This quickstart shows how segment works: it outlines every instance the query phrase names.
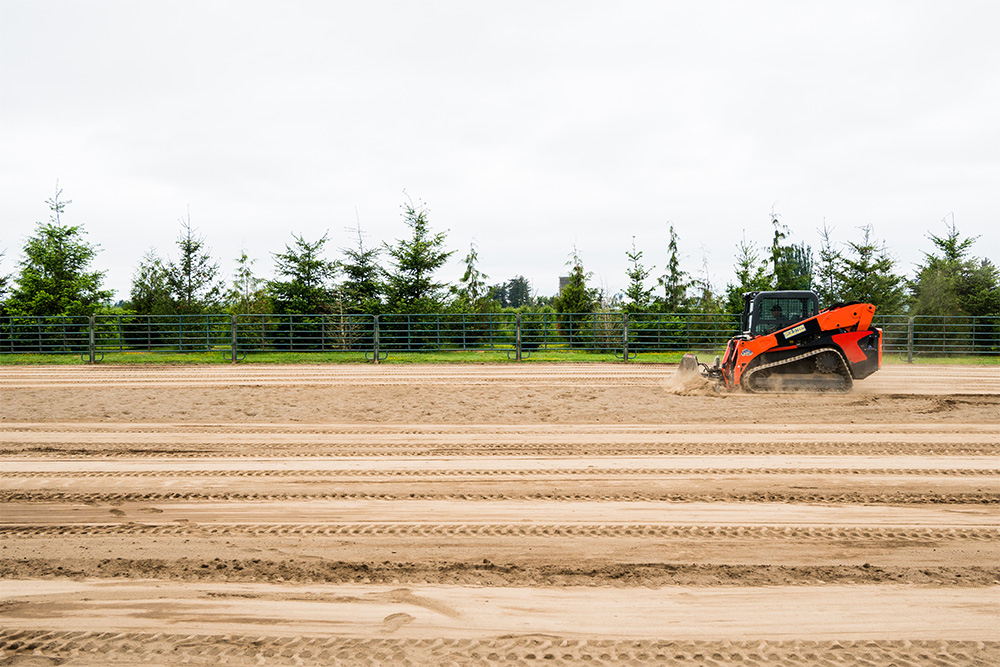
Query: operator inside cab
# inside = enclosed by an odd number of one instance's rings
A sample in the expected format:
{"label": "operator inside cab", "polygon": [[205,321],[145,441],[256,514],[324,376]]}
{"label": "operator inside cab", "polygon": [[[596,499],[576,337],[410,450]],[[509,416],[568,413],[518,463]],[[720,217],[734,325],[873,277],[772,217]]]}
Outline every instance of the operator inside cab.
{"label": "operator inside cab", "polygon": [[785,326],[784,315],[781,305],[779,303],[775,303],[772,307],[770,313],[772,322],[769,328],[771,332],[779,330]]}

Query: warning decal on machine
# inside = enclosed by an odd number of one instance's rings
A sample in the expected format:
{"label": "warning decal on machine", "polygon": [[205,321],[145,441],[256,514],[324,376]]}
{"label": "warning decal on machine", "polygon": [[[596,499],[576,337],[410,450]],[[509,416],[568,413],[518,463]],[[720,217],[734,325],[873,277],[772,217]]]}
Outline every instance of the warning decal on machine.
{"label": "warning decal on machine", "polygon": [[784,332],[784,336],[786,340],[803,333],[806,331],[806,327],[803,323],[799,325],[791,328]]}

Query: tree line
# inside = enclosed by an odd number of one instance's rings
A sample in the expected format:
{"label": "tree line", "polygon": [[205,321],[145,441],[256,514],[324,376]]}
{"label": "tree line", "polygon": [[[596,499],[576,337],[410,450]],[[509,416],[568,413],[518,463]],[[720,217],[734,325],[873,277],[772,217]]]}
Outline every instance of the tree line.
{"label": "tree line", "polygon": [[839,242],[824,222],[819,249],[791,241],[791,231],[772,211],[770,243],[760,244],[744,236],[735,247],[732,279],[720,290],[709,282],[707,270],[695,275],[681,268],[680,238],[673,224],[666,228],[666,252],[660,272],[645,263],[634,241],[627,252],[627,288],[610,296],[595,286],[575,248],[568,262],[568,275],[557,296],[539,296],[523,275],[493,285],[482,271],[474,242],[463,260],[465,271],[456,284],[443,283],[436,275],[456,251],[447,249],[447,233],[431,229],[428,207],[408,200],[400,206],[408,236],[391,242],[368,245],[360,225],[352,229],[352,245],[339,248],[339,259],[329,259],[329,234],[311,240],[295,233],[282,252],[271,252],[274,278],[261,279],[245,250],[237,260],[235,272],[227,278],[188,215],[181,219],[175,257],[162,257],[153,249],[140,258],[134,270],[129,298],[112,305],[112,292],[104,288],[105,272],[92,268],[101,246],[87,242],[83,226],[63,223],[67,205],[60,189],[46,202],[51,216],[26,240],[14,274],[0,274],[0,315],[47,316],[106,314],[175,315],[207,313],[357,314],[460,312],[483,313],[507,310],[588,313],[604,310],[662,313],[740,313],[743,293],[756,290],[815,290],[823,305],[853,301],[873,303],[881,314],[1000,316],[1000,270],[991,260],[972,254],[977,237],[962,237],[952,219],[943,235],[927,234],[929,246],[912,279],[901,275],[885,241],[878,239],[871,225],[863,226],[855,239]]}

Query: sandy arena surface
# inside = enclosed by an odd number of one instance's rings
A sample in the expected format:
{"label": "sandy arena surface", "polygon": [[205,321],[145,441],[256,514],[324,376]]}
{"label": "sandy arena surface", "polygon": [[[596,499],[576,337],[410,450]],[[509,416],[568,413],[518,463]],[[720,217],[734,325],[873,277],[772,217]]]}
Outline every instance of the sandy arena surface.
{"label": "sandy arena surface", "polygon": [[523,365],[491,366],[358,366],[0,367],[0,665],[692,665],[1000,665],[1000,366],[889,365],[845,395],[713,395],[702,387],[673,385],[674,365]]}

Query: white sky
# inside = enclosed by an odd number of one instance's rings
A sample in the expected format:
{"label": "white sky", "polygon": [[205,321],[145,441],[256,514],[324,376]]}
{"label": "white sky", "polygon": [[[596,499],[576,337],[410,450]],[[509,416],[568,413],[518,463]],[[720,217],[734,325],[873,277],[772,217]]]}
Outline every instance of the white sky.
{"label": "white sky", "polygon": [[330,260],[353,241],[345,230],[360,220],[371,244],[406,236],[399,208],[407,195],[428,205],[433,230],[447,232],[454,259],[440,277],[456,281],[472,239],[492,284],[523,273],[540,294],[554,294],[574,245],[596,284],[622,290],[632,237],[657,276],[665,265],[668,223],[676,225],[686,271],[698,273],[705,259],[717,290],[731,280],[734,249],[744,231],[762,247],[770,243],[772,206],[792,232],[791,240],[817,246],[824,218],[839,242],[858,239],[860,225],[871,224],[907,274],[931,247],[926,233],[944,234],[952,214],[962,235],[981,235],[974,254],[1000,261],[1000,4],[992,0],[940,2],[621,2],[385,2],[0,0],[0,251],[0,273],[14,273],[24,241],[49,214],[45,204],[58,182],[70,204],[63,222],[82,225],[101,250],[94,267],[107,271],[106,285],[127,299],[133,268],[148,248],[173,257],[180,219],[188,213],[228,276],[243,246],[266,278],[294,231],[313,241],[329,229]]}

